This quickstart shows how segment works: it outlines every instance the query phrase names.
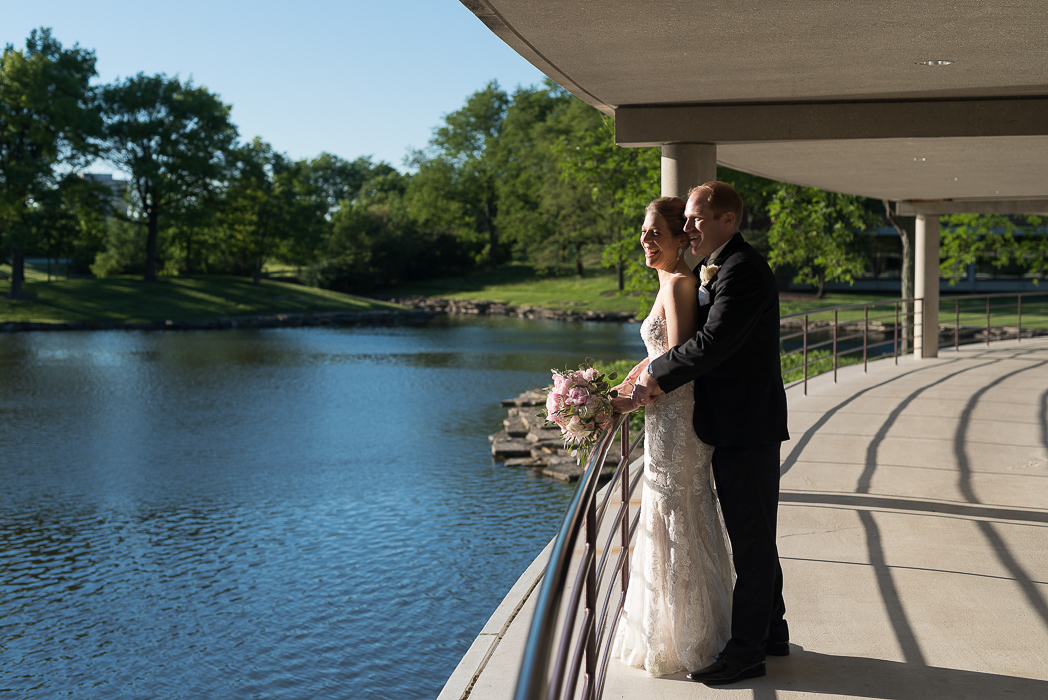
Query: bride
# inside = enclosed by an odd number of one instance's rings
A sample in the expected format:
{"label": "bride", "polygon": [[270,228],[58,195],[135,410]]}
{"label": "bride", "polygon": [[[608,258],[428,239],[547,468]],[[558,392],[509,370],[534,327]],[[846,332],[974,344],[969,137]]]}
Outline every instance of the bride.
{"label": "bride", "polygon": [[[732,566],[711,483],[711,461],[714,448],[698,440],[692,424],[694,407],[693,384],[657,397],[645,410],[645,460],[639,529],[632,557],[627,597],[613,645],[613,655],[636,667],[642,667],[655,677],[708,666],[729,640],[733,575]],[[660,287],[653,306],[640,331],[649,357],[635,367],[617,389],[623,394],[631,394],[634,382],[650,360],[693,337],[697,331],[698,280],[683,258],[689,241],[684,231],[684,201],[676,197],[662,197],[648,204],[640,238],[647,266],[657,269]]]}

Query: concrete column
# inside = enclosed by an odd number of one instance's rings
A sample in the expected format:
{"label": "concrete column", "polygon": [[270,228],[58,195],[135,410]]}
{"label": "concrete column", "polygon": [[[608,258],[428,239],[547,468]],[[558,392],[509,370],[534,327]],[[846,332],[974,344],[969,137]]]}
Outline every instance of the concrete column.
{"label": "concrete column", "polygon": [[717,151],[716,144],[682,143],[664,144],[661,148],[661,195],[685,197],[690,188],[716,179]]}
{"label": "concrete column", "polygon": [[916,219],[915,264],[915,296],[920,300],[917,305],[919,329],[915,333],[915,358],[937,358],[939,331],[939,266],[940,234],[939,217],[935,215],[918,215]]}

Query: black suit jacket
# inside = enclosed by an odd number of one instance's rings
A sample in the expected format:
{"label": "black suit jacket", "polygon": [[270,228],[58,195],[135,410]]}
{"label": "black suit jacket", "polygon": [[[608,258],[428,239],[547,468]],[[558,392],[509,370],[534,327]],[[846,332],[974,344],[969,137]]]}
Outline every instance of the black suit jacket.
{"label": "black suit jacket", "polygon": [[711,301],[698,309],[699,330],[695,337],[651,361],[651,372],[663,391],[669,392],[689,382],[695,381],[694,429],[700,439],[715,446],[739,446],[777,443],[788,439],[786,398],[782,380],[779,355],[779,301],[775,279],[765,260],[737,233],[728,242],[718,258],[722,261],[714,278],[707,287]]}

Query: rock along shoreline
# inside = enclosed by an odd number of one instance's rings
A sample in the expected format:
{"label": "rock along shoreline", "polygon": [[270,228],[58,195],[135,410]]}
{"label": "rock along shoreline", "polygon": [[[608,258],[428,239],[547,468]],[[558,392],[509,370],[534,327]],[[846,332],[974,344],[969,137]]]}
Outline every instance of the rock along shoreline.
{"label": "rock along shoreline", "polygon": [[[559,428],[547,425],[540,412],[545,403],[548,387],[529,390],[514,398],[500,401],[501,406],[508,408],[507,418],[503,421],[504,429],[489,436],[494,462],[501,462],[508,467],[525,467],[536,471],[547,477],[570,482],[579,480],[585,468],[579,464],[566,447]],[[610,478],[614,470],[614,466],[605,468],[601,478]]]}
{"label": "rock along shoreline", "polygon": [[551,320],[575,322],[591,321],[604,322],[635,322],[639,320],[636,313],[628,312],[576,311],[559,310],[532,306],[514,306],[491,301],[450,299],[438,297],[383,297],[382,300],[402,305],[415,310],[425,311],[443,315],[498,315],[537,320]]}

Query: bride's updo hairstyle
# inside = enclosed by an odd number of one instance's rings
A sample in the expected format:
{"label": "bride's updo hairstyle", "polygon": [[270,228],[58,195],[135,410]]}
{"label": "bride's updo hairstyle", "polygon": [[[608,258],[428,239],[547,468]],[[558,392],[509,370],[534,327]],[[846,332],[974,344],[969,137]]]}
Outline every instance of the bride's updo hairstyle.
{"label": "bride's updo hairstyle", "polygon": [[658,214],[664,219],[674,237],[678,238],[684,235],[685,218],[684,214],[686,203],[681,197],[672,196],[658,198],[649,203],[645,210],[646,214]]}

